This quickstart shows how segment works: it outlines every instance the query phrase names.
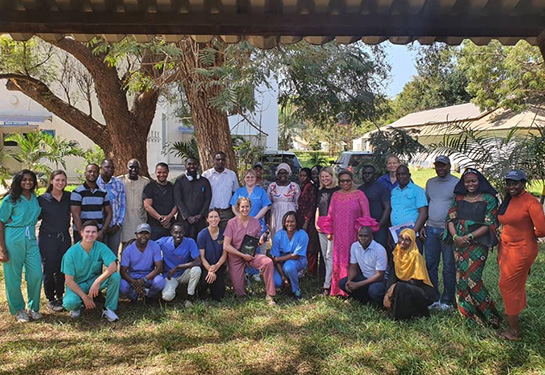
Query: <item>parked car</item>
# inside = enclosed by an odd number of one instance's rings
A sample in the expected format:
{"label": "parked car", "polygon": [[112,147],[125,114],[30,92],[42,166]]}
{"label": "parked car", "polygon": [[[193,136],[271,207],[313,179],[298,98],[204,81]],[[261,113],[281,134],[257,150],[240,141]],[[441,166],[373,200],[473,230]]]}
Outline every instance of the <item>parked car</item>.
{"label": "parked car", "polygon": [[336,162],[332,163],[336,174],[343,170],[348,170],[354,174],[354,181],[358,184],[362,184],[361,175],[358,167],[366,163],[364,162],[372,162],[373,158],[373,152],[357,151],[345,151],[347,152],[342,152]]}
{"label": "parked car", "polygon": [[264,178],[269,181],[272,182],[276,180],[276,167],[281,163],[287,163],[292,170],[292,174],[290,180],[298,182],[299,173],[302,167],[300,162],[296,155],[292,152],[285,151],[271,150],[266,150],[261,158],[260,162],[262,163],[264,171]]}

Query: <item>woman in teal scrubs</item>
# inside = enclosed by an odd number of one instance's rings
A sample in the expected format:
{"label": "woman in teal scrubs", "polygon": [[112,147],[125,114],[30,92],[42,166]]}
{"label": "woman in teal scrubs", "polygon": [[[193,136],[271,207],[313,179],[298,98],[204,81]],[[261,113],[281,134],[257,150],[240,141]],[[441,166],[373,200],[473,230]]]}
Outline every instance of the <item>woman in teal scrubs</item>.
{"label": "woman in teal scrubs", "polygon": [[[0,208],[0,261],[4,263],[3,267],[4,271],[5,286],[10,313],[15,316],[19,322],[28,322],[31,317],[34,321],[43,317],[39,312],[40,295],[42,279],[41,259],[35,233],[35,226],[40,215],[41,209],[34,193],[37,185],[37,179],[35,173],[25,169],[15,175],[10,189],[3,199]],[[21,289],[21,285],[23,266],[25,270],[25,277],[27,284],[28,306],[28,313],[25,309],[25,303]]]}

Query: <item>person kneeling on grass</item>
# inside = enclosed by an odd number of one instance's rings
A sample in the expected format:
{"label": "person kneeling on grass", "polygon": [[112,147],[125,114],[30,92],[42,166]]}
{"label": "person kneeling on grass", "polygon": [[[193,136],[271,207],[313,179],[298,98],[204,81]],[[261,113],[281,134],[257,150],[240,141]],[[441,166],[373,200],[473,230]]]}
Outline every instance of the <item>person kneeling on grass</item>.
{"label": "person kneeling on grass", "polygon": [[282,287],[289,288],[290,286],[296,300],[300,300],[303,297],[300,289],[298,272],[305,269],[307,262],[306,256],[309,238],[305,230],[301,229],[301,224],[298,219],[295,211],[288,211],[283,217],[282,223],[284,229],[276,233],[273,240],[270,255],[273,261],[275,267],[274,274],[274,280],[276,289]]}
{"label": "person kneeling on grass", "polygon": [[88,310],[97,307],[93,299],[99,295],[101,290],[106,289],[106,296],[105,307],[102,314],[108,321],[113,322],[119,319],[115,312],[117,308],[120,285],[120,276],[117,270],[116,255],[104,244],[97,241],[99,226],[97,222],[92,219],[83,223],[81,229],[82,240],[70,248],[63,257],[61,268],[64,274],[67,288],[66,294],[63,300],[63,307],[69,311],[72,318],[78,318],[81,314],[82,303]]}
{"label": "person kneeling on grass", "polygon": [[177,288],[179,284],[187,284],[188,300],[184,302],[185,307],[192,307],[195,300],[195,292],[201,276],[200,259],[200,253],[196,243],[193,239],[184,237],[184,229],[182,224],[178,222],[171,225],[171,237],[161,237],[157,242],[162,249],[164,261],[164,268],[165,286],[162,292],[162,299],[166,301],[172,301],[175,297]]}
{"label": "person kneeling on grass", "polygon": [[162,291],[165,285],[165,281],[162,275],[163,265],[163,260],[160,246],[153,241],[150,241],[151,231],[151,226],[146,223],[142,223],[137,226],[135,234],[137,239],[125,248],[122,254],[121,261],[121,274],[122,278],[120,288],[120,293],[128,298],[133,302],[137,301],[139,296],[152,298]]}
{"label": "person kneeling on grass", "polygon": [[379,305],[382,304],[386,288],[385,273],[387,266],[387,256],[385,248],[377,242],[373,240],[373,235],[372,228],[368,226],[362,226],[358,232],[358,241],[352,244],[350,251],[350,263],[348,272],[348,276],[339,281],[339,288],[346,292],[349,296],[357,300],[363,304],[371,303]]}

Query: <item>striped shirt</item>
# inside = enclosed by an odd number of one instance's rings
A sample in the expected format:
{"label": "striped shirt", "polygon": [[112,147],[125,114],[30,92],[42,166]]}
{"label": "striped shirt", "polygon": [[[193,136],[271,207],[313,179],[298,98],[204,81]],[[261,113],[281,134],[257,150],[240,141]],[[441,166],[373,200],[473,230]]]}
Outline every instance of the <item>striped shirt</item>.
{"label": "striped shirt", "polygon": [[226,209],[230,207],[230,201],[233,194],[239,187],[238,179],[234,172],[226,168],[220,173],[213,168],[203,172],[202,176],[207,178],[210,183],[212,191],[212,200],[211,198],[210,208]]}
{"label": "striped shirt", "polygon": [[107,192],[99,188],[92,189],[85,183],[79,186],[71,193],[70,206],[81,206],[81,219],[82,223],[88,220],[96,220],[101,229],[104,221],[104,208],[110,205]]}
{"label": "striped shirt", "polygon": [[102,175],[100,175],[96,182],[100,189],[105,190],[108,194],[108,200],[110,201],[112,208],[112,219],[110,224],[110,228],[116,225],[122,226],[124,222],[126,207],[126,195],[125,186],[121,179],[113,177],[111,177],[109,182],[107,183],[102,179]]}

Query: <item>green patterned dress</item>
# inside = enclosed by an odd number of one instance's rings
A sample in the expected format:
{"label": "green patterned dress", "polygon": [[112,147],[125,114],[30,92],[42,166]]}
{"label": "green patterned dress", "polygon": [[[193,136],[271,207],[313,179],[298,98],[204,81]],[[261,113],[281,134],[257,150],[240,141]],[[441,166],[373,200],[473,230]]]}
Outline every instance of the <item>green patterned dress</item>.
{"label": "green patterned dress", "polygon": [[448,213],[448,222],[452,222],[455,226],[457,236],[463,236],[484,225],[488,226],[490,230],[488,234],[472,240],[469,246],[459,248],[454,243],[454,255],[456,263],[457,295],[458,309],[463,316],[478,323],[482,323],[497,327],[501,321],[501,316],[497,310],[492,299],[483,283],[482,276],[489,250],[496,242],[497,212],[497,201],[495,197],[489,194],[482,194],[482,201],[472,202],[464,201],[464,195],[457,195],[451,204]]}

